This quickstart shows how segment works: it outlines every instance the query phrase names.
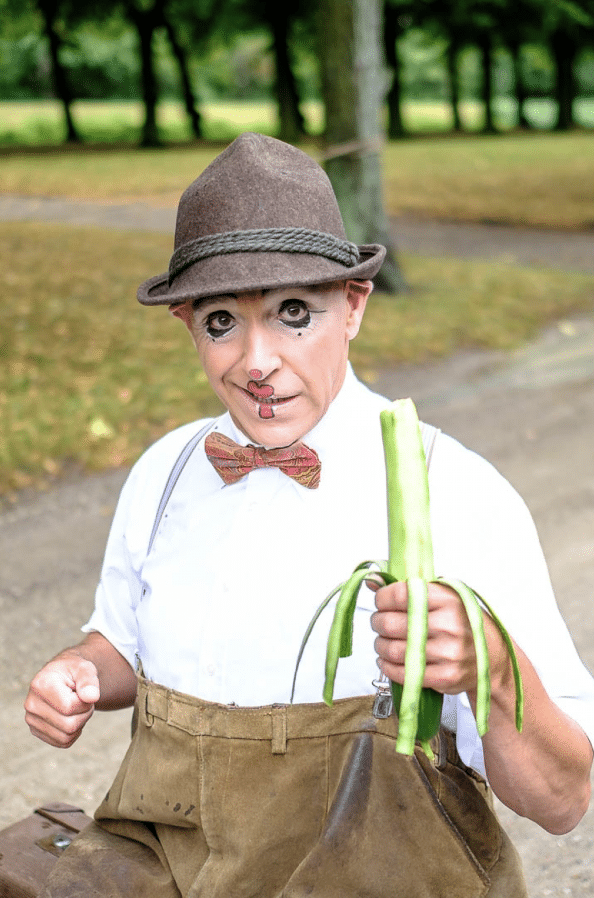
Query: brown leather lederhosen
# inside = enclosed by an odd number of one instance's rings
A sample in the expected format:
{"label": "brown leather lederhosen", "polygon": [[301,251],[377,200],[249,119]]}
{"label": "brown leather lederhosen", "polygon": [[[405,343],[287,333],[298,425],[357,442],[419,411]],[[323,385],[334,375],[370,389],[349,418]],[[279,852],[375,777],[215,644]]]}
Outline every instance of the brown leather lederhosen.
{"label": "brown leather lederhosen", "polygon": [[373,696],[339,700],[331,710],[323,704],[286,705],[245,708],[213,704],[139,679],[135,735],[116,780],[96,814],[97,825],[73,842],[56,868],[45,897],[178,898],[180,894],[200,898],[343,898],[356,895],[371,898],[526,898],[519,857],[495,817],[488,788],[480,777],[460,763],[452,734],[443,730],[434,742],[435,760],[431,763],[420,748],[411,759],[395,753],[397,718],[377,719],[372,715]]}
{"label": "brown leather lederhosen", "polygon": [[491,794],[484,780],[460,762],[452,734],[443,729],[433,743],[435,758],[431,762],[419,747],[411,759],[394,752],[398,725],[395,716],[375,717],[373,695],[336,701],[330,710],[325,704],[276,705],[250,708],[215,704],[156,685],[139,675],[133,739],[123,764],[91,827],[74,841],[55,868],[42,898],[180,898],[364,898],[527,898],[519,858],[493,812]]}

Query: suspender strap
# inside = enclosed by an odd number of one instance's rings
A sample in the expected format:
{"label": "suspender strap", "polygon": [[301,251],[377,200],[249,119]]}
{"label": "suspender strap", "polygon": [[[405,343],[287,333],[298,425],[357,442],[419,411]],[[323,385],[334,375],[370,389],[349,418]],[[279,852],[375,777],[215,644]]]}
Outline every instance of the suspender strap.
{"label": "suspender strap", "polygon": [[425,423],[421,423],[421,431],[423,446],[425,454],[427,467],[429,470],[432,455],[436,439],[440,431],[440,429]]}
{"label": "suspender strap", "polygon": [[189,440],[182,450],[175,463],[171,471],[163,492],[158,508],[149,541],[147,552],[147,556],[149,555],[160,523],[164,512],[174,488],[187,462],[194,450],[213,424],[213,419]]}

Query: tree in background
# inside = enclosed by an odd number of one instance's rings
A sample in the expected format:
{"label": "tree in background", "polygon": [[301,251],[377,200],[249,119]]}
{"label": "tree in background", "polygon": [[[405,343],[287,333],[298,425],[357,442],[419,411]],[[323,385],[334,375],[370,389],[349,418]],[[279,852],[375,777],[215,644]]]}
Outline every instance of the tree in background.
{"label": "tree in background", "polygon": [[275,89],[279,114],[280,134],[281,139],[293,143],[298,142],[305,134],[305,121],[300,109],[297,82],[293,71],[290,52],[292,22],[299,10],[299,0],[293,0],[280,3],[276,0],[260,0],[264,18],[271,31],[275,66]]}
{"label": "tree in background", "polygon": [[392,81],[386,97],[388,116],[387,134],[390,140],[405,137],[405,129],[402,114],[402,71],[403,67],[398,48],[399,41],[413,21],[414,2],[407,0],[384,0],[383,42],[385,61],[392,77]]}
{"label": "tree in background", "polygon": [[517,124],[520,129],[530,129],[532,126],[526,114],[526,105],[528,98],[528,93],[523,62],[523,50],[528,44],[537,44],[541,36],[539,10],[535,9],[534,0],[515,0],[515,15],[510,15],[509,8],[505,8],[499,19],[500,38],[503,45],[509,51],[513,76],[513,91],[517,108]]}
{"label": "tree in background", "polygon": [[60,0],[37,0],[37,7],[41,15],[43,23],[43,30],[48,43],[52,77],[55,94],[62,105],[66,127],[66,141],[72,143],[78,143],[81,139],[74,122],[71,109],[75,94],[71,88],[66,70],[62,64],[61,53],[64,42],[63,35],[68,33],[61,17]]}
{"label": "tree in background", "polygon": [[136,30],[138,36],[141,67],[141,85],[145,114],[142,130],[141,147],[155,147],[161,144],[157,123],[156,112],[158,94],[158,89],[153,50],[153,44],[155,29],[161,24],[162,20],[159,1],[150,4],[139,2],[135,0],[124,0],[123,5],[124,14]]}
{"label": "tree in background", "polygon": [[462,131],[460,112],[461,92],[459,70],[459,56],[469,40],[466,0],[413,0],[411,15],[413,26],[418,27],[426,33],[428,41],[445,41],[444,56],[446,77],[454,131]]}
{"label": "tree in background", "polygon": [[191,75],[191,53],[204,46],[211,33],[217,14],[214,0],[198,4],[192,0],[168,0],[170,2],[161,4],[161,23],[165,30],[173,54],[177,63],[185,109],[190,123],[192,133],[195,138],[202,137],[202,119],[199,109],[198,99]]}
{"label": "tree in background", "polygon": [[[321,5],[311,0],[189,0],[0,0],[0,87],[6,97],[48,95],[49,89],[33,87],[42,78],[53,80],[53,91],[64,111],[67,141],[80,138],[71,110],[75,97],[143,97],[145,112],[141,143],[149,147],[160,142],[157,118],[158,100],[176,90],[182,95],[193,137],[203,135],[200,99],[274,96],[277,104],[280,138],[296,143],[306,134],[302,103],[305,96],[320,95],[318,71],[337,52],[338,17],[350,8],[350,0],[336,4],[323,21],[316,15]],[[384,55],[393,79],[385,98],[383,73],[377,75],[391,139],[406,136],[401,104],[412,97],[449,96],[454,130],[462,130],[460,98],[479,95],[484,111],[484,130],[496,130],[494,97],[515,95],[519,127],[531,126],[528,102],[532,96],[550,96],[556,101],[557,116],[553,126],[559,131],[573,127],[578,72],[585,89],[594,82],[585,66],[594,45],[594,0],[387,0],[379,5],[383,23]],[[432,52],[430,76],[417,60]],[[314,41],[319,37],[325,48],[318,58]],[[217,59],[216,75],[208,65],[211,59]],[[475,75],[475,60],[482,75]]]}
{"label": "tree in background", "polygon": [[322,77],[322,92],[326,111],[325,152],[326,169],[335,190],[349,239],[358,244],[381,242],[389,248],[387,258],[376,280],[376,286],[389,292],[400,292],[406,287],[399,268],[383,202],[380,153],[382,144],[381,114],[387,78],[381,55],[382,0],[322,0],[319,4],[320,26],[320,61]]}
{"label": "tree in background", "polygon": [[313,44],[313,25],[315,5],[314,0],[239,0],[221,0],[221,15],[217,28],[220,34],[226,33],[227,45],[239,33],[256,33],[264,31],[268,36],[270,43],[269,47],[274,63],[274,74],[272,88],[278,111],[279,137],[287,142],[296,143],[306,135],[305,119],[300,108],[300,87],[296,76],[294,59],[297,41],[297,27],[299,27],[299,37]]}
{"label": "tree in background", "polygon": [[485,133],[495,133],[497,129],[495,124],[493,108],[494,90],[493,70],[494,66],[494,53],[498,34],[500,33],[500,24],[501,16],[506,14],[506,0],[469,0],[470,9],[473,26],[471,30],[473,41],[479,49],[482,75],[481,82],[481,99],[484,110],[484,122],[483,129]]}
{"label": "tree in background", "polygon": [[158,147],[161,142],[157,121],[157,108],[159,89],[154,50],[154,40],[157,29],[164,28],[174,57],[177,63],[185,108],[195,137],[202,136],[201,119],[189,69],[189,47],[179,36],[182,31],[191,30],[195,34],[202,32],[202,44],[205,36],[209,34],[216,17],[214,2],[191,2],[187,0],[121,0],[123,14],[134,27],[138,35],[141,65],[141,87],[145,113],[141,141],[142,147]]}
{"label": "tree in background", "polygon": [[484,110],[483,132],[494,133],[496,129],[493,111],[494,90],[493,85],[494,52],[497,44],[502,18],[509,13],[509,0],[417,0],[415,11],[416,20],[421,27],[429,28],[434,35],[441,35],[446,41],[446,64],[455,130],[462,130],[462,125],[459,113],[460,89],[458,61],[461,53],[466,47],[476,47],[479,53],[481,75],[479,97]]}
{"label": "tree in background", "polygon": [[574,102],[576,98],[575,63],[580,50],[585,44],[594,42],[594,3],[590,0],[584,0],[580,3],[569,0],[555,0],[543,6],[543,27],[549,38],[549,43],[555,64],[556,74],[555,98],[557,105],[557,118],[554,128],[559,131],[569,130],[574,124]]}

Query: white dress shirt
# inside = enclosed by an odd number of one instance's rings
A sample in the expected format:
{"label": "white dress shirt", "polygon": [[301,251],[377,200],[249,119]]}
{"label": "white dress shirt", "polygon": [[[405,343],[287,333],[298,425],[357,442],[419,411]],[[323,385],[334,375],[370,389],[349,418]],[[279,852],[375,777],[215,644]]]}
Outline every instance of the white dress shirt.
{"label": "white dress shirt", "polygon": [[[94,611],[83,631],[100,631],[133,666],[140,657],[146,677],[162,685],[215,702],[249,706],[288,702],[298,651],[307,626],[324,597],[363,560],[387,558],[387,525],[385,468],[378,412],[390,402],[359,383],[349,366],[344,385],[324,417],[303,440],[318,452],[323,467],[319,489],[306,489],[275,468],[257,469],[234,484],[225,486],[205,455],[202,440],[191,456],[171,496],[148,559],[146,553],[156,511],[170,471],[184,445],[204,422],[196,422],[179,428],[158,441],[138,460],[123,489],[110,533]],[[582,726],[594,742],[594,681],[581,663],[556,604],[534,524],[520,496],[488,462],[442,433],[435,443],[429,474],[436,574],[463,580],[485,597],[531,660],[553,700]],[[378,672],[369,617],[374,609],[373,594],[363,587],[355,615],[353,656],[339,661],[335,698],[372,693]],[[318,620],[304,653],[297,680],[295,702],[321,702],[326,644],[333,605]],[[466,694],[444,698],[444,721],[456,731],[461,760],[484,773],[482,746]],[[213,428],[244,445],[249,442],[226,413],[214,421]]]}

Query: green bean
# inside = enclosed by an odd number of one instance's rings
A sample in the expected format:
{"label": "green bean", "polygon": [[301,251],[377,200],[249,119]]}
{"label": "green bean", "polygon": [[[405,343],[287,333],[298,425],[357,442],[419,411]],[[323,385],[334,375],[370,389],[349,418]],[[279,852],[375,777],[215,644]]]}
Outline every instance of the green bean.
{"label": "green bean", "polygon": [[430,582],[434,577],[433,552],[430,519],[428,477],[422,441],[415,408],[411,400],[399,400],[380,413],[380,420],[386,465],[386,477],[388,512],[388,532],[389,546],[388,571],[398,580],[404,580],[410,577],[420,577]]}
{"label": "green bean", "polygon": [[[352,640],[355,608],[357,595],[364,580],[373,579],[375,572],[371,572],[372,568],[380,569],[386,566],[386,562],[364,561],[357,566],[347,581],[334,588],[326,597],[316,611],[304,635],[298,655],[293,679],[290,702],[293,702],[298,671],[303,655],[304,650],[315,625],[322,613],[337,594],[339,595],[327,643],[326,674],[324,690],[324,700],[331,706],[333,691],[339,657],[348,657],[352,652]],[[381,583],[386,581],[382,576]]]}
{"label": "green bean", "polygon": [[411,577],[407,579],[408,601],[408,628],[405,655],[405,675],[398,708],[399,724],[396,751],[409,755],[413,754],[418,725],[423,678],[425,673],[428,618],[427,607],[428,600],[427,583],[422,577]]}
{"label": "green bean", "polygon": [[[397,401],[380,413],[380,420],[386,465],[386,479],[388,510],[388,531],[389,547],[388,572],[398,581],[418,577],[429,583],[435,577],[430,519],[429,491],[426,462],[416,409],[410,399]],[[439,728],[444,697],[433,689],[422,688],[422,680],[416,680],[416,726],[411,738],[410,724],[405,727],[406,736],[401,736],[403,694],[407,675],[405,666],[405,684],[393,683],[391,688],[395,711],[399,717],[399,735],[397,750],[408,755],[414,753],[414,735],[426,746]],[[412,619],[417,614],[427,620],[427,602],[416,611],[411,608],[409,592],[409,640]],[[426,635],[419,660],[424,673]]]}
{"label": "green bean", "polygon": [[437,734],[441,720],[443,695],[422,685],[425,677],[428,625],[428,583],[437,582],[449,587],[459,595],[467,614],[474,642],[477,661],[477,729],[481,737],[487,732],[491,689],[488,648],[484,630],[483,607],[492,618],[502,635],[512,663],[516,695],[515,727],[521,732],[523,716],[523,695],[521,675],[512,640],[499,619],[484,599],[461,581],[435,577],[431,529],[427,468],[417,414],[411,399],[397,401],[379,414],[386,464],[389,556],[387,562],[361,562],[345,582],[331,592],[317,611],[306,632],[299,652],[291,696],[293,700],[297,670],[310,634],[321,613],[338,593],[327,646],[323,698],[328,705],[332,705],[338,661],[352,653],[354,617],[357,597],[364,581],[374,579],[384,584],[406,580],[408,592],[408,625],[403,684],[390,683],[395,712],[399,717],[399,730],[396,745],[397,752],[413,755],[415,741],[419,742],[429,757],[433,757],[430,740]]}
{"label": "green bean", "polygon": [[331,707],[333,701],[333,692],[339,658],[349,657],[352,653],[352,645],[354,618],[357,597],[360,587],[369,574],[367,569],[358,568],[353,573],[342,589],[336,605],[335,612],[328,639],[325,672],[325,680],[323,694],[324,701]]}
{"label": "green bean", "polygon": [[490,665],[482,612],[475,593],[461,581],[438,578],[438,582],[453,589],[459,596],[463,603],[472,631],[476,656],[477,668],[477,692],[476,715],[477,730],[481,737],[487,732],[490,703]]}

